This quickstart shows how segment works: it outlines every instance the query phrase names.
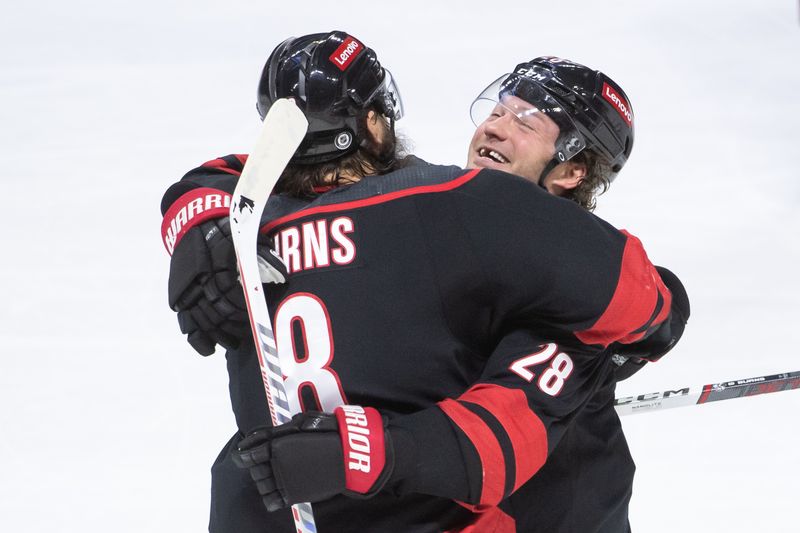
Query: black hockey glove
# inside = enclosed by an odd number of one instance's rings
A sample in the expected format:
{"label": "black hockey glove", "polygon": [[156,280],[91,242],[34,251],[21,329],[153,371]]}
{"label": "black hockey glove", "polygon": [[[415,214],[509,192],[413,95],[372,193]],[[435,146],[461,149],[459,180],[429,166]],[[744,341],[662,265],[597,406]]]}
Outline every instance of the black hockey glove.
{"label": "black hockey glove", "polygon": [[675,274],[663,267],[655,267],[672,295],[672,303],[670,315],[666,321],[650,335],[641,341],[628,345],[616,344],[611,347],[614,352],[613,360],[617,366],[615,370],[615,380],[620,381],[628,378],[643,368],[647,362],[657,361],[674,347],[680,339],[683,333],[690,314],[690,306],[686,290]]}
{"label": "black hockey glove", "polygon": [[[244,296],[239,280],[234,249],[228,216],[209,220],[189,230],[178,243],[171,258],[168,289],[169,306],[178,313],[179,330],[185,334],[190,345],[200,354],[206,356],[213,354],[217,343],[227,349],[237,348],[242,339],[250,335],[249,322]],[[285,281],[286,269],[282,261],[265,245],[258,246],[260,272],[264,282],[281,283]]]}
{"label": "black hockey glove", "polygon": [[394,468],[394,450],[389,432],[385,430],[386,422],[377,410],[353,405],[336,408],[334,413],[309,412],[295,415],[290,422],[279,426],[256,429],[240,442],[232,457],[239,467],[248,468],[268,511],[274,511],[301,502],[319,502],[340,494],[367,499],[380,491],[387,483]]}

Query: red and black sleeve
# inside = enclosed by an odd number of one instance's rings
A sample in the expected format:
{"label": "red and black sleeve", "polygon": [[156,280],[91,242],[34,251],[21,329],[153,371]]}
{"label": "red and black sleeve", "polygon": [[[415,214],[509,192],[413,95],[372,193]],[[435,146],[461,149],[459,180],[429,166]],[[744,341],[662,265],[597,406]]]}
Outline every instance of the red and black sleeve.
{"label": "red and black sleeve", "polygon": [[[505,336],[491,356],[480,380],[457,398],[445,399],[425,412],[393,420],[389,427],[397,432],[405,450],[414,450],[415,459],[403,458],[397,476],[407,476],[400,489],[451,498],[480,511],[497,505],[531,478],[544,464],[577,413],[591,398],[612,370],[610,360],[596,357],[593,352],[568,352],[529,331],[517,330]],[[406,466],[407,461],[413,463],[413,469]]]}
{"label": "red and black sleeve", "polygon": [[161,209],[163,217],[162,226],[162,240],[167,250],[171,254],[184,235],[193,227],[209,219],[228,216],[231,196],[246,160],[247,155],[229,155],[209,161],[185,174],[178,182],[169,187],[162,198]]}
{"label": "red and black sleeve", "polygon": [[630,344],[635,343],[646,337],[667,320],[672,306],[672,296],[656,268],[649,260],[640,240],[623,229],[620,233],[626,237],[620,260],[619,274],[614,291],[602,314],[592,326],[574,334],[583,344],[607,347],[610,343]]}
{"label": "red and black sleeve", "polygon": [[465,186],[453,192],[455,209],[467,235],[465,246],[475,250],[474,261],[480,265],[485,287],[491,287],[497,324],[515,324],[540,332],[543,336],[568,348],[580,350],[587,345],[600,352],[613,343],[628,344],[642,340],[669,317],[671,306],[671,294],[637,238],[626,231],[619,230],[570,201],[552,196],[540,188],[502,173],[484,171]]}

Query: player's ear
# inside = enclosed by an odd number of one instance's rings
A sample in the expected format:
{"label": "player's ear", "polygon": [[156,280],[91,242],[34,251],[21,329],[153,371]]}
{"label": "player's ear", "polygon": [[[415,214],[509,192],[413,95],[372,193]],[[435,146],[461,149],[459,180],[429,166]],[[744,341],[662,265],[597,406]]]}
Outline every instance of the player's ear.
{"label": "player's ear", "polygon": [[576,188],[582,182],[586,175],[588,170],[585,163],[568,161],[559,165],[549,174],[545,183],[548,191],[559,196],[563,196],[567,192]]}
{"label": "player's ear", "polygon": [[374,110],[370,110],[367,115],[366,120],[366,124],[367,130],[372,141],[379,145],[386,141],[387,129],[385,118]]}

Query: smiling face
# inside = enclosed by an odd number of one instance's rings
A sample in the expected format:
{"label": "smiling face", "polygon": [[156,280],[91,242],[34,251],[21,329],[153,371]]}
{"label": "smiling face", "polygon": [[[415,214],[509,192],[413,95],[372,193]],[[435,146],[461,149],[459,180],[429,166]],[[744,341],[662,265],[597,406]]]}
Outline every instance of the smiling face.
{"label": "smiling face", "polygon": [[518,175],[536,183],[545,167],[555,154],[555,144],[560,132],[558,125],[551,119],[527,102],[515,96],[508,96],[495,106],[490,115],[477,127],[470,144],[467,163],[467,168],[491,168]]}

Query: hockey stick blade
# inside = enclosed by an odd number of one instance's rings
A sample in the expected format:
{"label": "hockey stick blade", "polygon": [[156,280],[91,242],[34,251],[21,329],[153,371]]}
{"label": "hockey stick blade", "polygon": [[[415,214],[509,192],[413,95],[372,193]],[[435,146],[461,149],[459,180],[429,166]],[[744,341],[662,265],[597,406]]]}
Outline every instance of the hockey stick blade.
{"label": "hockey stick blade", "polygon": [[695,387],[688,387],[660,392],[643,394],[636,396],[620,397],[615,399],[615,407],[619,415],[626,415],[663,409],[698,404],[796,389],[800,388],[800,371],[730,381]]}
{"label": "hockey stick blade", "polygon": [[[261,132],[253,150],[248,157],[233,194],[230,209],[230,222],[241,282],[243,287],[255,346],[271,418],[274,426],[288,422],[294,414],[287,399],[271,321],[267,307],[257,261],[257,242],[262,214],[272,190],[305,135],[308,125],[306,118],[294,102],[288,99],[279,99],[273,104],[264,120]],[[298,533],[317,533],[310,503],[292,505],[292,513]]]}

